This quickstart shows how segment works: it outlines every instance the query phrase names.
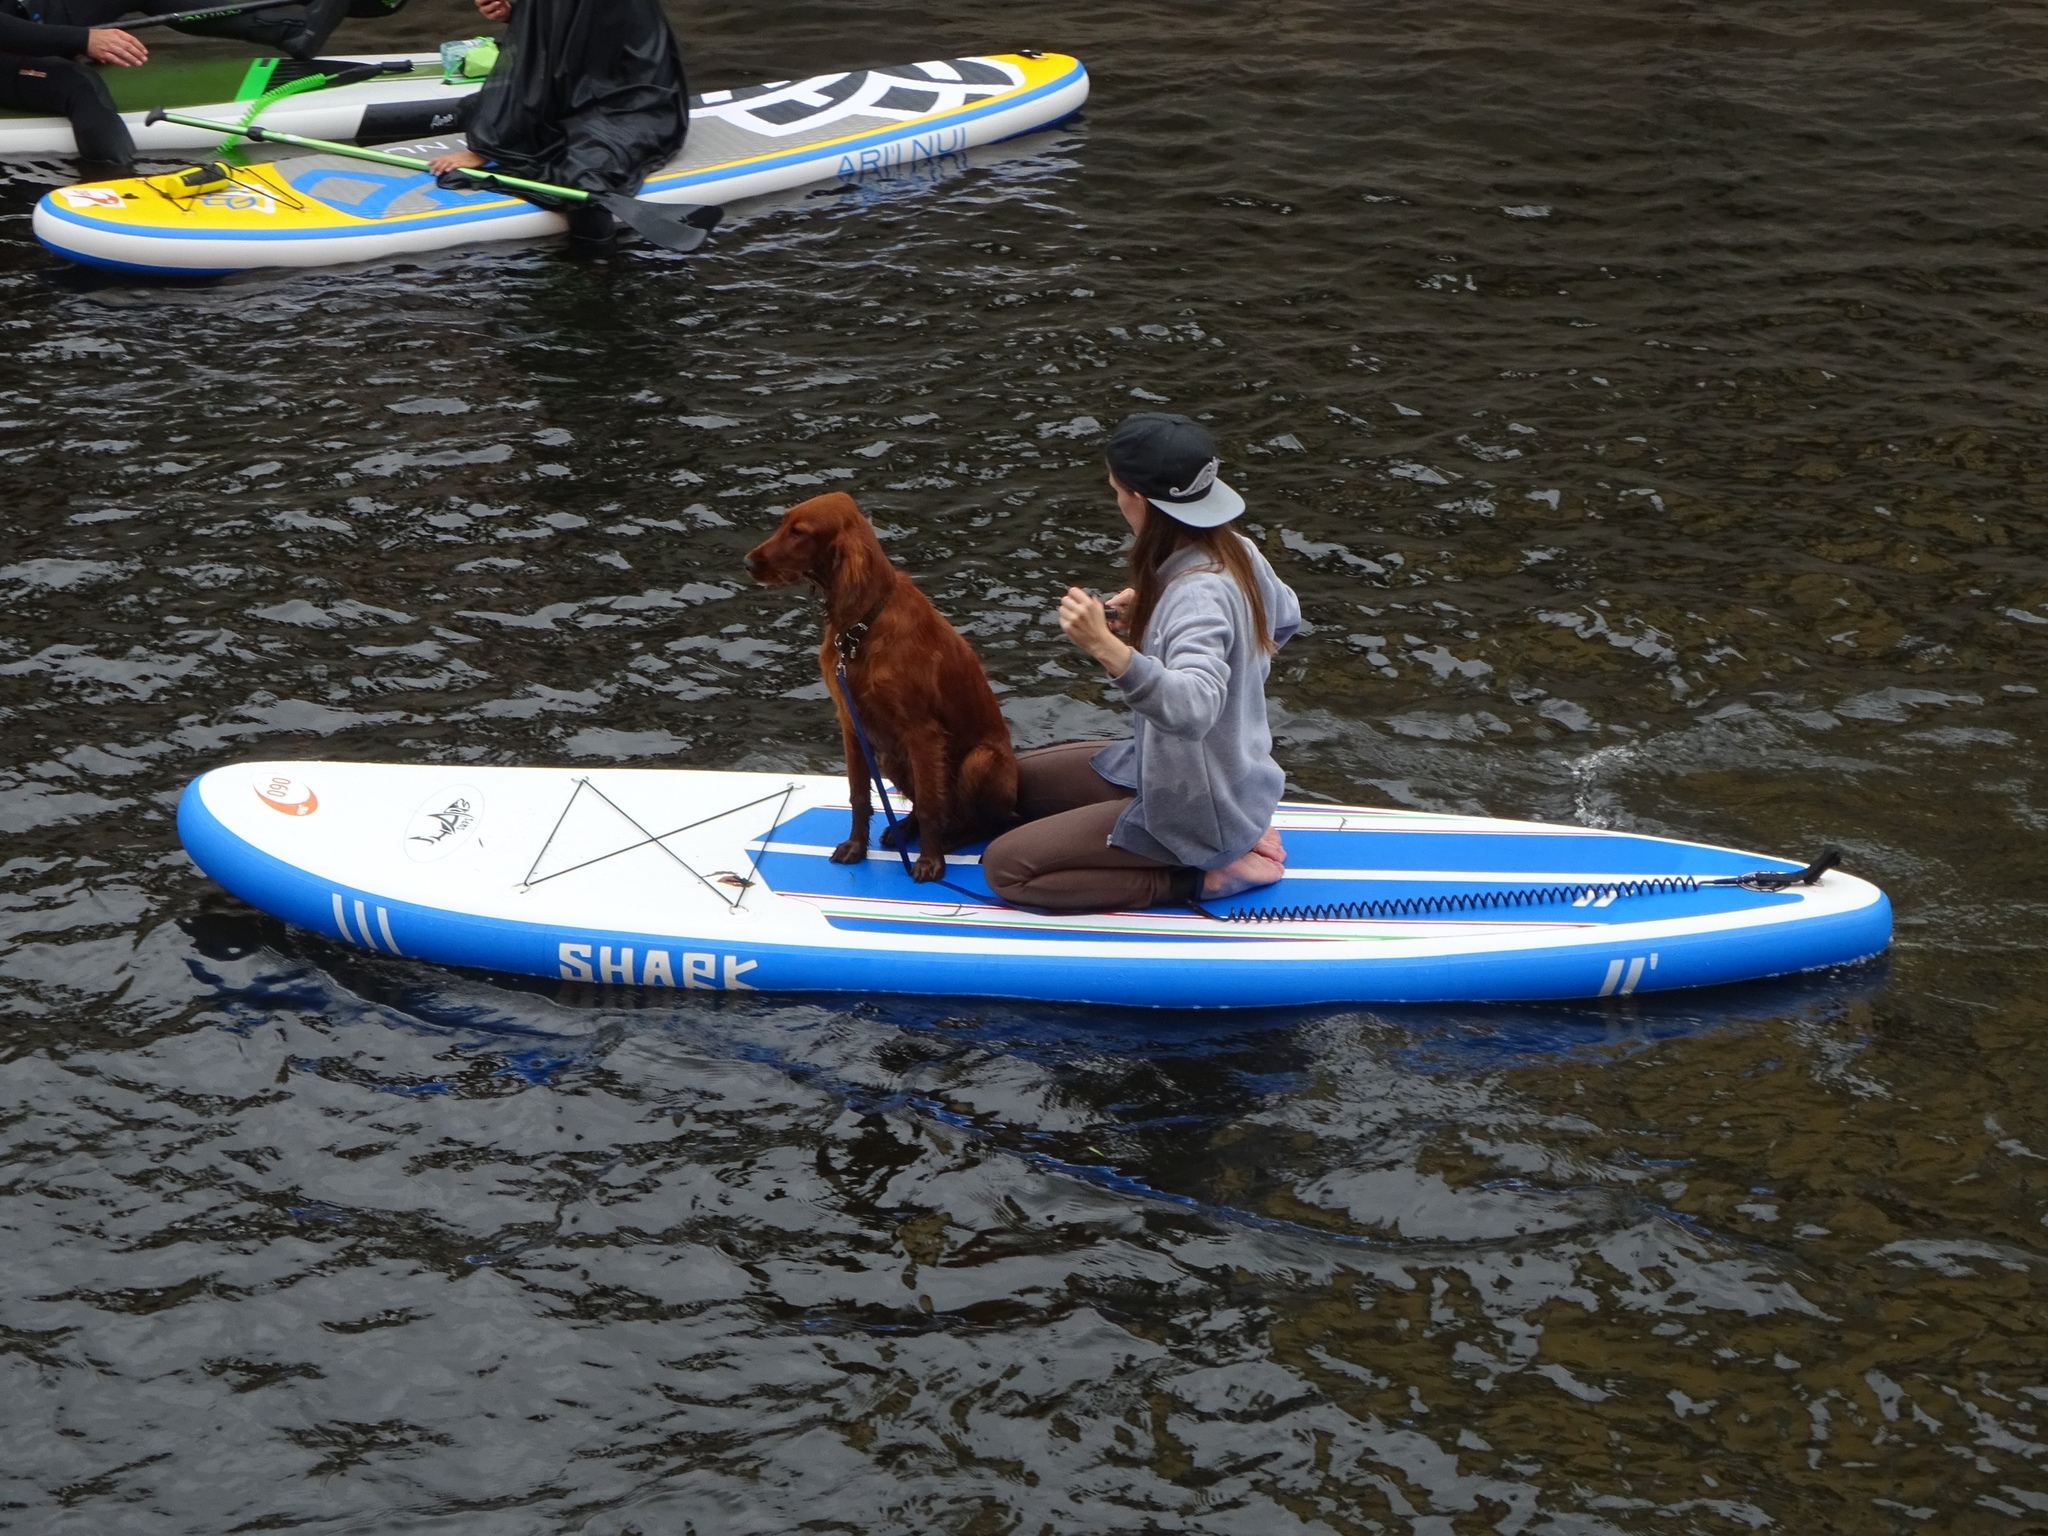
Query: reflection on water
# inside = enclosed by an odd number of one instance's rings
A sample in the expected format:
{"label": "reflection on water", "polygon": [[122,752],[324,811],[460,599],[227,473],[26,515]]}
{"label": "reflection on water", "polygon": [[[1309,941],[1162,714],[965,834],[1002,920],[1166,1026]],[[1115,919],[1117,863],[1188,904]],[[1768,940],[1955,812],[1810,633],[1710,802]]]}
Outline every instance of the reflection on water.
{"label": "reflection on water", "polygon": [[[2033,32],[2002,12],[1818,19],[1780,9],[1526,14],[1408,5],[1182,8],[1175,24],[1030,6],[956,21],[884,6],[689,17],[701,85],[1028,42],[1080,52],[1097,77],[1086,122],[916,175],[747,209],[699,256],[527,248],[171,290],[53,276],[25,226],[42,169],[7,183],[0,424],[16,532],[0,569],[0,922],[0,1220],[8,1232],[1,1524],[39,1531],[1487,1531],[2021,1530],[2048,1523],[2048,1386],[2037,1361],[2048,1159],[2042,1072],[2040,669],[2048,612],[2040,502]],[[171,809],[193,773],[250,755],[831,768],[839,748],[814,675],[812,601],[745,583],[737,558],[791,499],[845,487],[986,658],[1020,744],[1102,732],[1114,709],[1046,620],[1057,590],[1113,580],[1117,541],[1095,468],[1107,423],[1157,399],[1207,415],[1311,624],[1274,673],[1279,752],[1303,794],[1626,826],[1793,855],[1835,842],[1896,900],[1900,941],[1886,965],[1720,993],[1559,1006],[1152,1016],[984,1003],[588,991],[428,969],[281,929],[209,887],[176,852]],[[453,4],[421,2],[376,35],[398,46],[473,30]]]}

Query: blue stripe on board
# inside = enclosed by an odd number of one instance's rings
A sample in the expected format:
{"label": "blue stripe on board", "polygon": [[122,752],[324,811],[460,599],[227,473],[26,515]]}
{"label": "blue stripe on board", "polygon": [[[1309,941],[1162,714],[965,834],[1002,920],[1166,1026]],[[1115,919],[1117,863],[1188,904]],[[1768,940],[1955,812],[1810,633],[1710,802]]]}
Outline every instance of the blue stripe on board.
{"label": "blue stripe on board", "polygon": [[[1362,826],[1348,829],[1282,829],[1291,867],[1298,869],[1352,869],[1484,870],[1510,872],[1716,876],[1763,868],[1794,870],[1799,863],[1726,849],[1634,835],[1596,834],[1565,826],[1518,832],[1451,828],[1407,830]],[[778,824],[774,841],[835,847],[846,835],[849,813],[837,808],[812,807]],[[979,852],[979,843],[961,851]],[[884,824],[877,816],[872,831]]]}
{"label": "blue stripe on board", "polygon": [[[719,183],[810,160],[824,166],[845,157],[1010,110],[1067,87],[1086,73],[1078,66],[1058,80],[1014,96],[1002,96],[950,114],[882,130],[858,138],[810,146],[781,155],[742,161],[708,170],[649,178],[642,191],[711,190]],[[39,204],[57,219],[102,233],[117,233],[137,240],[316,241],[371,237],[380,233],[377,226],[277,231],[224,229],[196,231],[164,226],[141,227],[97,221],[61,206],[50,193]],[[485,194],[486,206],[432,217],[393,221],[394,229],[413,230],[468,224],[486,224],[533,211],[530,205]],[[66,250],[61,253],[95,265],[113,265],[102,258]],[[177,272],[191,269],[125,266],[127,270]],[[421,173],[420,182],[432,181]]]}
{"label": "blue stripe on board", "polygon": [[[1263,934],[1255,927],[1239,928],[1221,924],[1212,925],[1214,932],[1164,933],[1035,927],[1023,925],[1000,927],[982,923],[952,921],[941,915],[930,919],[906,916],[901,918],[828,916],[829,926],[842,931],[975,939],[997,943],[1062,942],[1144,943],[1148,945],[1205,944],[1240,942],[1263,943],[1273,941],[1271,934]],[[1193,916],[1184,909],[1178,909],[1181,916]]]}
{"label": "blue stripe on board", "polygon": [[[1594,875],[1714,875],[1799,866],[1725,850],[1626,836],[1593,836],[1568,828],[1551,833],[1390,832],[1364,828],[1342,831],[1290,831],[1285,834],[1291,872],[1352,868],[1534,872],[1566,885]],[[763,853],[760,869],[774,891],[810,897],[897,901],[938,908],[955,896],[993,911],[1006,909],[986,885],[979,863],[948,863],[949,890],[912,881],[893,852],[852,866],[831,863],[825,853],[794,853],[785,846]],[[1389,916],[1391,921],[1576,923],[1606,926],[1750,910],[1798,902],[1799,897],[1729,887],[1620,897],[1604,907],[1565,902]],[[1404,902],[1529,889],[1509,882],[1478,880],[1294,879],[1209,906],[1220,914],[1363,902]],[[830,849],[844,837],[849,822],[843,810],[813,807],[777,824],[772,842]],[[933,932],[953,926],[944,914],[883,919],[833,917],[833,925],[866,931]],[[1035,926],[1011,935],[997,929],[977,928],[986,937],[1036,939],[1047,935]],[[956,849],[957,854],[979,857],[983,844]]]}
{"label": "blue stripe on board", "polygon": [[1597,836],[1563,828],[1543,832],[1409,831],[1359,828],[1354,830],[1282,830],[1290,867],[1459,870],[1601,875],[1611,874],[1712,876],[1745,873],[1759,868],[1798,869],[1800,865],[1724,849],[1632,836]]}

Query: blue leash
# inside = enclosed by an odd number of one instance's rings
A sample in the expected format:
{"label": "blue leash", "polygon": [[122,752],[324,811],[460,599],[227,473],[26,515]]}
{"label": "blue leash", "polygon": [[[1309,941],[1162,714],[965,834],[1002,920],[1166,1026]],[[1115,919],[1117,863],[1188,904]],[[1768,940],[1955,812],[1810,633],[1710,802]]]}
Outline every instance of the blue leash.
{"label": "blue leash", "polygon": [[[855,706],[846,668],[844,650],[836,670],[840,698],[845,708],[863,758],[869,779],[880,800],[890,831],[895,833],[898,823],[874,753]],[[901,836],[893,838],[896,851],[905,873],[915,879],[912,863]]]}

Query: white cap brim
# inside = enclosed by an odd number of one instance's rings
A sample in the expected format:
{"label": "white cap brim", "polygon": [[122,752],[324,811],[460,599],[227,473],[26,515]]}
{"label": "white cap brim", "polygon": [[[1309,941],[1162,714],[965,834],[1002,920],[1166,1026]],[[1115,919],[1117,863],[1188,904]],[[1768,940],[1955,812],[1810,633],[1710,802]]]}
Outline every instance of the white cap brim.
{"label": "white cap brim", "polygon": [[1218,478],[1213,481],[1203,496],[1187,502],[1176,502],[1155,498],[1147,498],[1150,504],[1174,519],[1192,527],[1211,528],[1230,522],[1245,510],[1244,498]]}

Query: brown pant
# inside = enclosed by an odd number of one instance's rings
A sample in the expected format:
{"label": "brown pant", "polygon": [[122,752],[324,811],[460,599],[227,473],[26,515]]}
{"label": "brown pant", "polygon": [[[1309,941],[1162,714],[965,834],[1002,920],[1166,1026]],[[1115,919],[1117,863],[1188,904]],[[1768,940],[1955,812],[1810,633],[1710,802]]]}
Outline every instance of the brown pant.
{"label": "brown pant", "polygon": [[992,840],[982,858],[983,873],[993,891],[1012,904],[1057,912],[1083,912],[1141,908],[1164,904],[1183,895],[1176,887],[1189,883],[1183,871],[1111,845],[1107,839],[1117,819],[1133,797],[1132,791],[1101,778],[1089,761],[1107,742],[1071,742],[1019,754],[1018,813],[1026,823]]}

